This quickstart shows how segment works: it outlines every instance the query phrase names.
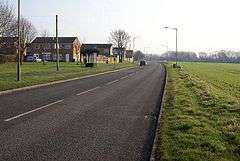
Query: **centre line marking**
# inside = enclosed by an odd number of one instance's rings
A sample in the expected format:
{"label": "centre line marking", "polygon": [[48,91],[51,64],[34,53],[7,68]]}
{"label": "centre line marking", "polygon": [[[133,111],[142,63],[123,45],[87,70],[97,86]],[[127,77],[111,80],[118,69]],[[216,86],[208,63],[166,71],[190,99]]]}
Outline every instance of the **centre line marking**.
{"label": "centre line marking", "polygon": [[96,87],[92,89],[82,92],[76,95],[78,96],[82,95],[95,90],[101,87],[99,86],[97,87]]}
{"label": "centre line marking", "polygon": [[106,85],[110,85],[115,83],[119,81],[120,80],[116,80],[111,82],[106,83]]}
{"label": "centre line marking", "polygon": [[122,79],[120,80],[128,78],[130,76],[125,76],[119,79]]}
{"label": "centre line marking", "polygon": [[36,109],[23,113],[13,117],[9,118],[3,121],[8,122],[18,118],[29,114],[40,110],[48,107],[59,103],[64,101],[64,99],[57,101],[49,104]]}

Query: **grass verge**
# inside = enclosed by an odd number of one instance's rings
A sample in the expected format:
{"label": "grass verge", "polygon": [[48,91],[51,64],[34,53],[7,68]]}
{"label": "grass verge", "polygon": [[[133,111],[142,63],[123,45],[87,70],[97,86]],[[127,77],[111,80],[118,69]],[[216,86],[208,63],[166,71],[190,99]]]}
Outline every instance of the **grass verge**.
{"label": "grass verge", "polygon": [[160,127],[157,132],[158,136],[157,159],[164,161],[176,160],[187,161],[193,160],[194,161],[202,160],[207,161],[240,161],[240,89],[239,79],[240,77],[240,65],[222,64],[194,63],[182,63],[183,69],[173,69],[170,64],[167,65],[168,77],[166,90],[166,96],[164,102],[164,108],[161,120]]}
{"label": "grass verge", "polygon": [[113,64],[98,64],[97,67],[91,68],[87,68],[79,66],[81,65],[76,65],[76,63],[60,63],[60,70],[58,73],[56,70],[56,65],[57,64],[48,62],[45,66],[41,63],[24,63],[22,67],[22,80],[19,82],[16,81],[16,64],[12,63],[6,64],[0,64],[0,91],[24,87],[34,85],[52,82],[55,81],[68,79],[90,75],[104,72],[109,71],[135,66],[137,64],[127,63],[119,63],[115,65]]}

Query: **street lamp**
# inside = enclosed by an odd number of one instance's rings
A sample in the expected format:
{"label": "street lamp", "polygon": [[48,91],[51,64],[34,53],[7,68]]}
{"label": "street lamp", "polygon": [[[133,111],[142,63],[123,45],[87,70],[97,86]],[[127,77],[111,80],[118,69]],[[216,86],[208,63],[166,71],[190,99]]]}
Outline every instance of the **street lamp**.
{"label": "street lamp", "polygon": [[21,46],[19,45],[21,45],[20,30],[20,22],[21,24],[20,19],[20,13],[21,15],[20,11],[20,7],[21,3],[20,5],[20,0],[18,0],[18,51],[17,66],[17,81],[20,81],[21,79],[21,63],[20,65],[21,53],[20,55],[21,51]]}
{"label": "street lamp", "polygon": [[178,50],[178,28],[168,27],[164,27],[167,29],[171,29],[176,31],[176,66],[177,68],[178,56],[177,54]]}

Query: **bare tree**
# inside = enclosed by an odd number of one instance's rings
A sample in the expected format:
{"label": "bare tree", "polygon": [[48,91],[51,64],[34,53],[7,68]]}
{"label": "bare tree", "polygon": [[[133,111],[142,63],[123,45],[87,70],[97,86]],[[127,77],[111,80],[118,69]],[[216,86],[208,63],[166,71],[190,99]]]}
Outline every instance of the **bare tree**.
{"label": "bare tree", "polygon": [[32,23],[32,22],[25,18],[21,18],[21,22],[20,31],[21,39],[27,43],[29,43],[33,41],[37,35],[37,30],[33,24]]}
{"label": "bare tree", "polygon": [[0,3],[0,34],[1,38],[3,36],[14,36],[16,31],[15,25],[16,19],[16,17],[13,7],[9,5],[4,1],[1,0]]}
{"label": "bare tree", "polygon": [[127,49],[128,45],[130,42],[131,37],[130,36],[125,30],[119,29],[114,31],[113,30],[110,34],[109,41],[110,42],[116,47],[120,50],[118,50],[119,52],[119,58],[120,60],[118,61],[122,62],[123,58],[124,49]]}
{"label": "bare tree", "polygon": [[[27,44],[31,43],[35,38],[37,34],[37,30],[30,20],[29,20],[25,18],[21,18],[20,34],[21,42],[21,46],[22,50],[21,55],[21,65],[23,60],[24,54],[26,52]],[[15,20],[16,23],[15,24],[16,29],[18,24]],[[17,35],[17,33],[14,34]]]}

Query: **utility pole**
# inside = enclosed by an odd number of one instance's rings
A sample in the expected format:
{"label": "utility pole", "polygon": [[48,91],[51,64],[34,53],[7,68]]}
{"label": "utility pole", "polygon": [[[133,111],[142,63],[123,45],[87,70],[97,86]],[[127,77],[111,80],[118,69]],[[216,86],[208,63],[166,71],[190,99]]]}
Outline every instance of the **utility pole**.
{"label": "utility pole", "polygon": [[21,79],[21,63],[20,65],[21,57],[21,45],[20,30],[20,22],[21,24],[20,19],[20,11],[21,13],[20,9],[21,3],[20,5],[20,0],[18,0],[18,48],[17,52],[18,51],[17,66],[17,81],[20,81]]}
{"label": "utility pole", "polygon": [[56,49],[57,63],[56,61],[57,67],[57,71],[59,71],[59,48],[58,35],[58,15],[56,15]]}

